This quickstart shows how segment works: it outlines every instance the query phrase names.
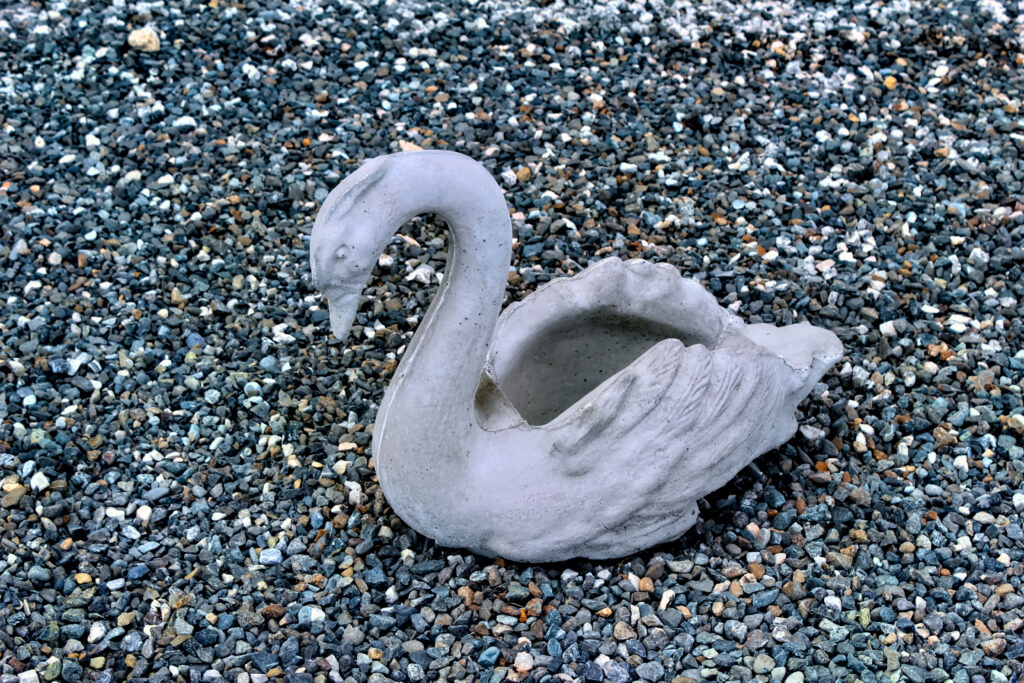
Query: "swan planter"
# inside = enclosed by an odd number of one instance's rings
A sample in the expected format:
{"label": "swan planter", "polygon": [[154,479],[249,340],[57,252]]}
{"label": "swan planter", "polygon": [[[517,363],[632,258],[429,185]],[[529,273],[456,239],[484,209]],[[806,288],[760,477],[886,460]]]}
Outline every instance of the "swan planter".
{"label": "swan planter", "polygon": [[669,265],[613,258],[600,261],[573,277],[555,279],[501,312],[512,248],[512,230],[503,192],[483,166],[462,154],[418,150],[368,160],[329,194],[317,217],[310,242],[313,283],[328,299],[332,332],[343,339],[354,320],[361,292],[379,255],[403,223],[420,214],[439,214],[451,228],[449,263],[442,285],[407,349],[379,408],[371,446],[379,483],[392,508],[409,526],[445,545],[520,561],[545,562],[577,557],[613,558],[679,537],[697,521],[697,500],[721,487],[759,455],[786,442],[796,431],[795,407],[843,353],[836,335],[805,323],[781,327],[745,324],[718,304],[712,295]]}

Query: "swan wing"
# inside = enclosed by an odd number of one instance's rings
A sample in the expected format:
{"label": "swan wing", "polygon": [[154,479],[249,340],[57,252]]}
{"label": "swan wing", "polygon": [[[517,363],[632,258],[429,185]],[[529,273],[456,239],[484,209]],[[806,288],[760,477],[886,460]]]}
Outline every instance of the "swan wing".
{"label": "swan wing", "polygon": [[614,485],[608,495],[636,495],[653,501],[665,496],[674,500],[700,497],[722,486],[751,460],[751,453],[761,453],[786,441],[796,430],[789,390],[792,371],[784,363],[753,350],[710,350],[702,345],[685,346],[678,339],[667,339],[653,346],[636,361],[606,381],[544,428],[549,438],[551,469],[567,477],[587,479],[592,490]]}

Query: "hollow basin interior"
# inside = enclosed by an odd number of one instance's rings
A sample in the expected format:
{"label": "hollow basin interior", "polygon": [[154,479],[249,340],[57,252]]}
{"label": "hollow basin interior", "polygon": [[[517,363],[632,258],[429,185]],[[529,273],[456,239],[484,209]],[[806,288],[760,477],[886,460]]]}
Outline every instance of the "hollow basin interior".
{"label": "hollow basin interior", "polygon": [[698,342],[696,335],[687,334],[677,327],[657,321],[627,316],[606,309],[586,312],[561,319],[516,348],[513,357],[506,357],[496,366],[497,381],[505,395],[530,425],[541,425],[550,422],[609,377],[623,369],[664,338],[676,338],[688,346]]}

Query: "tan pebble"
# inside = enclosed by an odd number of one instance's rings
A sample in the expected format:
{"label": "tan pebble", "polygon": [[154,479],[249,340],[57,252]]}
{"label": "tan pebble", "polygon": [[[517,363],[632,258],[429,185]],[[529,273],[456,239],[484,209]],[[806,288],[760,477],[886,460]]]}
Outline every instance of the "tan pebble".
{"label": "tan pebble", "polygon": [[653,580],[645,576],[639,580],[638,585],[639,591],[650,592],[654,592],[654,585]]}
{"label": "tan pebble", "polygon": [[133,48],[149,52],[160,50],[160,38],[153,28],[147,26],[131,31],[128,37],[128,44]]}
{"label": "tan pebble", "polygon": [[796,581],[788,581],[783,585],[782,590],[783,593],[792,600],[797,600],[801,599],[806,595],[806,591],[801,583],[797,583]]}
{"label": "tan pebble", "polygon": [[530,168],[524,166],[519,168],[515,173],[518,182],[524,182],[529,181],[532,177],[532,172]]}
{"label": "tan pebble", "polygon": [[630,625],[622,621],[618,621],[613,628],[613,634],[616,639],[622,641],[636,638],[637,634]]}
{"label": "tan pebble", "polygon": [[134,621],[136,616],[134,612],[127,612],[120,614],[117,620],[118,626],[123,628],[128,626]]}
{"label": "tan pebble", "polygon": [[28,488],[23,486],[18,485],[6,493],[0,500],[0,505],[4,508],[11,508],[17,506],[24,495],[28,492]]}
{"label": "tan pebble", "polygon": [[74,578],[77,584],[81,585],[91,583],[93,579],[88,573],[80,572],[74,575]]}

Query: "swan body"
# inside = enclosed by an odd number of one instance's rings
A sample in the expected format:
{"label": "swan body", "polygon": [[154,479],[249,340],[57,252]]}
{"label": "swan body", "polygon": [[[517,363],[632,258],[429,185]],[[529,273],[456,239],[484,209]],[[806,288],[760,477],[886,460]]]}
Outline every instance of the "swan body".
{"label": "swan body", "polygon": [[379,409],[371,446],[380,486],[395,512],[411,527],[443,544],[521,561],[555,561],[576,557],[599,559],[622,556],[680,536],[697,521],[697,500],[721,487],[759,455],[786,442],[796,431],[795,407],[842,354],[842,345],[833,333],[804,323],[785,327],[746,324],[717,304],[713,296],[668,265],[613,258],[598,262],[574,277],[555,279],[500,314],[512,245],[512,230],[503,193],[483,166],[455,152],[419,151],[382,156],[366,162],[331,193],[318,214],[311,239],[313,284],[328,297],[333,334],[344,338],[354,318],[361,291],[377,258],[399,227],[416,215],[433,212],[446,220],[452,232],[446,276],[394,376]]}

